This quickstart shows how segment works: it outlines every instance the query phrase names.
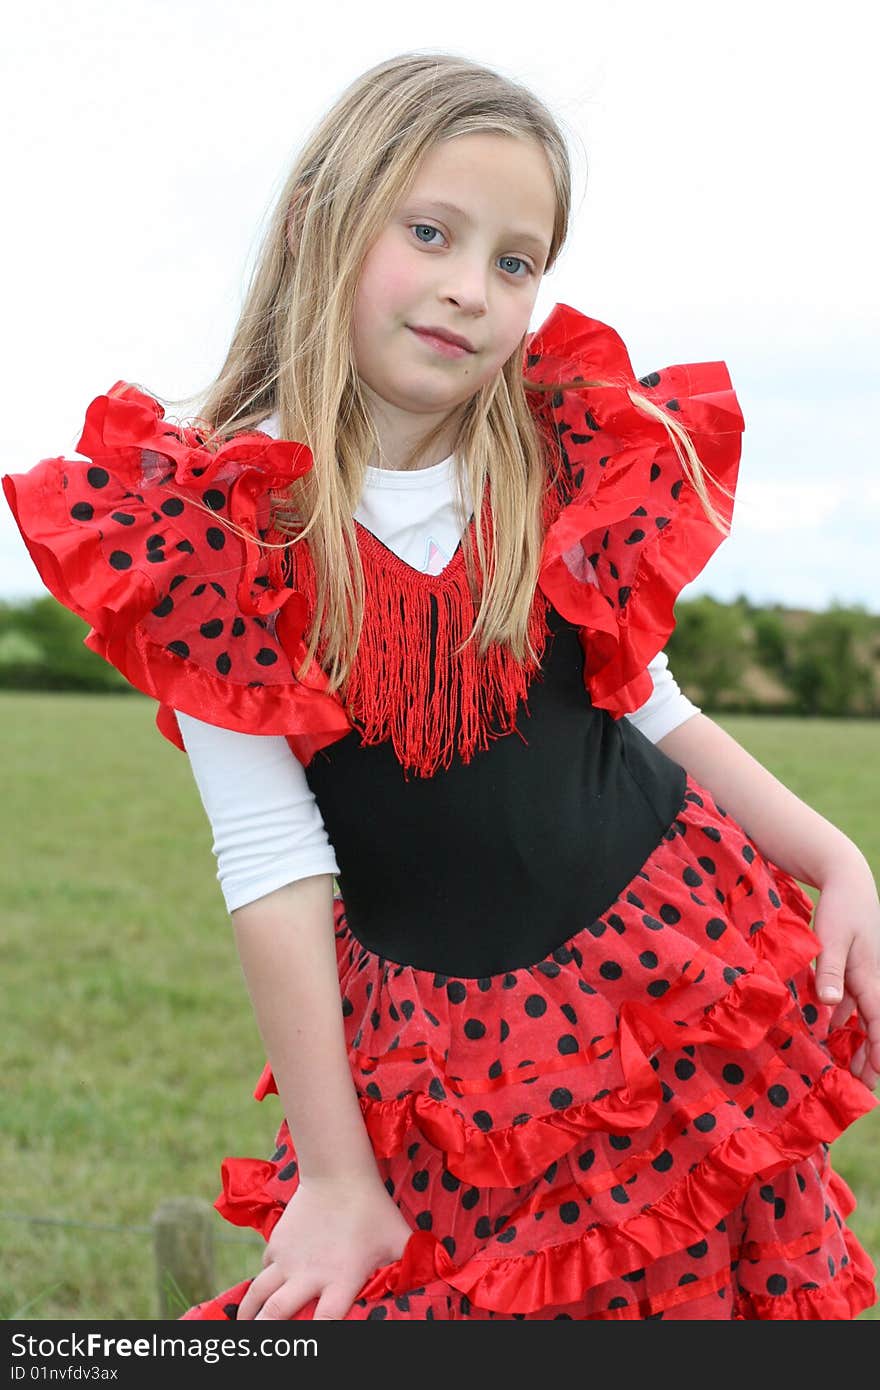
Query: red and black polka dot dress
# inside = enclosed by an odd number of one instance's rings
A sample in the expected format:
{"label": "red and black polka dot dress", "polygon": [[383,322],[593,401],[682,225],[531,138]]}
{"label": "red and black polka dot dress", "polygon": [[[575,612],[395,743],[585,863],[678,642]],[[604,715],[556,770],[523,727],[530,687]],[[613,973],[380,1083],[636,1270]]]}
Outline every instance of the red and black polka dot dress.
{"label": "red and black polka dot dress", "polygon": [[[848,1066],[863,1036],[855,1018],[835,1030],[814,989],[811,899],[695,780],[622,718],[651,695],[647,666],[674,629],[673,601],[720,544],[661,424],[629,400],[628,386],[677,414],[713,478],[735,491],[743,420],[723,362],[678,365],[636,380],[622,340],[605,325],[560,304],[528,343],[524,372],[531,382],[598,380],[612,384],[529,396],[563,461],[563,493],[554,492],[530,628],[540,660],[519,666],[502,650],[484,662],[451,651],[474,617],[463,561],[476,521],[440,575],[417,574],[357,525],[367,596],[364,632],[346,705],[329,693],[319,662],[304,681],[296,678],[314,586],[308,553],[263,552],[218,523],[226,518],[272,540],[271,496],[312,465],[305,446],[250,432],[209,453],[195,432],[165,423],[159,403],[122,381],[90,405],[78,450],[89,460],[46,459],[26,474],[4,476],[3,488],[41,577],[57,598],[91,624],[86,643],[158,702],[157,727],[182,750],[174,708],[241,732],[283,734],[304,765],[341,867],[334,917],[343,1024],[364,1119],[387,1188],[413,1229],[401,1259],[375,1270],[348,1311],[349,1319],[851,1319],[876,1301],[873,1264],[845,1224],[855,1198],[828,1161],[831,1142],[877,1102]],[[282,1118],[270,1158],[225,1157],[217,1208],[228,1221],[269,1235],[299,1182],[294,1138]],[[248,1280],[187,1311],[185,1319],[234,1319]],[[276,1090],[267,1065],[254,1091],[259,1101]],[[714,504],[729,519],[732,503],[709,485]],[[315,1298],[293,1320],[312,1318]]]}

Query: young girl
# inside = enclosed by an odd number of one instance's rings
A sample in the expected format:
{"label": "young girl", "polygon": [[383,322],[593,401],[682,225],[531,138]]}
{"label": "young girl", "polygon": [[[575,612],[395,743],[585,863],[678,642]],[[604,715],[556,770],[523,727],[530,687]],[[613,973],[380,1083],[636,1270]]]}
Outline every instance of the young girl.
{"label": "young girl", "polygon": [[[547,109],[523,87],[458,56],[404,54],[369,70],[345,92],[307,141],[281,195],[226,362],[195,425],[171,425],[155,397],[121,380],[89,406],[76,460],[53,458],[3,480],[5,494],[45,585],[92,627],[84,642],[159,703],[158,730],[188,756],[214,832],[219,877],[267,1057],[256,1098],[277,1090],[284,1115],[271,1159],[225,1158],[218,1210],[268,1240],[260,1272],[183,1315],[211,1319],[851,1319],[875,1301],[872,1263],[845,1224],[855,1199],[828,1162],[829,1143],[871,1107],[880,1064],[880,903],[866,860],[852,841],[795,797],[679,692],[664,655],[676,598],[729,531],[744,421],[723,362],[676,365],[637,379],[619,335],[562,303],[530,334],[537,289],[565,243],[571,197],[565,141]],[[813,935],[811,901],[796,879],[822,890]]]}

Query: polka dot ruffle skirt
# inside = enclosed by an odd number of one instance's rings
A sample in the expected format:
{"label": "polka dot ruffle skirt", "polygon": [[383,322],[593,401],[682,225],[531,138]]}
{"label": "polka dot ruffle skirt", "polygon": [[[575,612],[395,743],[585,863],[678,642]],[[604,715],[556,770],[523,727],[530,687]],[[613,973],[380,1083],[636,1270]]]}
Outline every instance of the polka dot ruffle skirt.
{"label": "polka dot ruffle skirt", "polygon": [[[484,978],[453,978],[375,956],[353,937],[341,897],[335,901],[336,944],[346,1039],[365,1121],[386,1186],[414,1231],[400,1259],[373,1272],[348,1312],[349,1319],[851,1319],[876,1301],[873,1264],[845,1223],[856,1201],[829,1161],[830,1142],[877,1101],[847,1066],[862,1037],[856,1017],[829,1032],[830,1010],[814,991],[812,901],[795,881],[761,855],[746,833],[690,776],[680,812],[653,853],[608,910],[534,965]],[[222,1164],[223,1191],[214,1205],[233,1225],[254,1227],[267,1239],[298,1184],[296,1153],[286,1122],[281,1121],[271,1159],[227,1157]],[[185,1312],[184,1319],[234,1319],[249,1280]],[[267,1066],[254,1093],[260,1100],[276,1089]],[[311,1319],[317,1298],[300,1308],[293,1320]]]}

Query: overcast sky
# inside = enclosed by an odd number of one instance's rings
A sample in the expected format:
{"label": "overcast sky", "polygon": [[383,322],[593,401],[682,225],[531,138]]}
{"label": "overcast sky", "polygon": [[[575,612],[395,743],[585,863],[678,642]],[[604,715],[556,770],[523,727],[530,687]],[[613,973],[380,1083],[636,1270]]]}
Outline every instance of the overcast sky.
{"label": "overcast sky", "polygon": [[[747,423],[732,534],[684,593],[820,608],[837,599],[880,612],[878,425],[880,282],[877,273],[877,20],[869,0],[838,0],[837,4],[696,0],[477,4],[452,0],[430,7],[389,3],[180,0],[30,0],[4,16],[2,71],[4,320],[3,369],[7,392],[0,473],[24,471],[41,457],[74,452],[87,404],[119,378],[142,382],[168,398],[203,391],[223,360],[260,233],[292,158],[315,121],[359,73],[394,54],[417,49],[465,55],[524,82],[548,103],[568,134],[575,170],[573,226],[566,251],[540,290],[533,327],[560,301],[617,328],[639,375],[675,362],[726,360]],[[0,599],[45,593],[0,494]]]}

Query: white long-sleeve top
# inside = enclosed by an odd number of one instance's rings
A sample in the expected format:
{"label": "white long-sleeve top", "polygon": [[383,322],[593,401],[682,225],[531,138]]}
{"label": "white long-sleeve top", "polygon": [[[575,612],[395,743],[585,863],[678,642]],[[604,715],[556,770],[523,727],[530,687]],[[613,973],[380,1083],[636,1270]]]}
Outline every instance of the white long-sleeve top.
{"label": "white long-sleeve top", "polygon": [[[340,873],[335,854],[303,768],[283,736],[243,734],[210,724],[175,710],[181,734],[212,832],[218,879],[229,913],[291,882],[316,874]],[[452,455],[432,467],[406,472],[368,468],[362,498],[354,514],[358,521],[413,569],[436,574],[450,561],[461,539],[462,527],[455,505],[454,459]],[[701,709],[681,693],[662,651],[648,665],[655,689],[640,709],[626,715],[654,744]],[[280,434],[277,415],[270,416],[259,428],[276,438]]]}

